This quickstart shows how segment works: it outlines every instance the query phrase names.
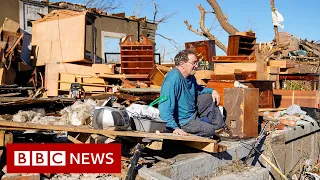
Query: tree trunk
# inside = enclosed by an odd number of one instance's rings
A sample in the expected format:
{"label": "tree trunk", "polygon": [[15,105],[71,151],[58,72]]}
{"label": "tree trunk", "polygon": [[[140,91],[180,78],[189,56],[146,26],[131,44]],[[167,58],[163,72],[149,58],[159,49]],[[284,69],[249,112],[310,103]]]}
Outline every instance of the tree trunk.
{"label": "tree trunk", "polygon": [[[275,37],[276,45],[279,46],[280,44],[279,35],[278,30],[278,26],[274,26]],[[275,0],[270,0],[271,7],[271,11],[274,12],[275,12],[274,1]]]}
{"label": "tree trunk", "polygon": [[207,1],[211,6],[214,10],[214,12],[221,26],[227,33],[231,35],[235,35],[237,31],[238,32],[239,32],[236,28],[229,23],[227,18],[222,11],[219,5],[216,0],[207,0]]}

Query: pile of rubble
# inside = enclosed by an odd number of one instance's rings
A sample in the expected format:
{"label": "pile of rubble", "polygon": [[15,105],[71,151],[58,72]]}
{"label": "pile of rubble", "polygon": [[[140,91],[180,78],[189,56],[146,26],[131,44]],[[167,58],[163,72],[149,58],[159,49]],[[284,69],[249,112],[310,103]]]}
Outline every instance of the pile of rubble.
{"label": "pile of rubble", "polygon": [[283,50],[281,53],[282,59],[291,59],[295,60],[296,63],[300,73],[320,73],[320,46],[319,41],[309,41],[306,39],[303,40],[293,36],[285,32],[281,32],[280,34],[279,32],[280,39],[280,43],[283,44],[290,43],[287,49]]}

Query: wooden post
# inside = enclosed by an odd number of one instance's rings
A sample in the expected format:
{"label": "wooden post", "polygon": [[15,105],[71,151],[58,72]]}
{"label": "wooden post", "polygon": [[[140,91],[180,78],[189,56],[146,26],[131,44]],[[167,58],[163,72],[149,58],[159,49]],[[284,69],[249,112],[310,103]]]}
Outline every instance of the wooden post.
{"label": "wooden post", "polygon": [[[279,38],[278,27],[274,25],[275,37],[277,47],[278,46],[280,45]],[[275,12],[274,1],[275,0],[270,0],[271,6],[271,11],[274,12]]]}

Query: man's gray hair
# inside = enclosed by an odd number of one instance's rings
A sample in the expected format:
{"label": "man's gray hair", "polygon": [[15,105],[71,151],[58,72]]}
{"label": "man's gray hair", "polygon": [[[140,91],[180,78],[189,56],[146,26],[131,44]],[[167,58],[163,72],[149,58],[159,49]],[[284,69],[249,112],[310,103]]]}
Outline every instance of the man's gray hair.
{"label": "man's gray hair", "polygon": [[194,51],[190,50],[181,50],[183,51],[179,51],[177,55],[176,55],[174,59],[175,63],[176,66],[180,64],[180,62],[188,62],[189,58],[188,60],[188,56],[189,54],[193,54],[195,55]]}

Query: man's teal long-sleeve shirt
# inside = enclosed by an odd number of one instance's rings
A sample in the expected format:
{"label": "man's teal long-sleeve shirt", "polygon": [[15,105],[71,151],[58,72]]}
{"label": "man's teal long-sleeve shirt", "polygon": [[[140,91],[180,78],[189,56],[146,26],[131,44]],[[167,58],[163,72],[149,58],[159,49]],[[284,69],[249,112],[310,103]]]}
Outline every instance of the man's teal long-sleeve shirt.
{"label": "man's teal long-sleeve shirt", "polygon": [[166,75],[161,87],[161,96],[166,95],[168,96],[168,100],[164,101],[159,104],[160,118],[167,122],[166,126],[174,129],[179,128],[184,125],[185,125],[195,117],[196,113],[196,96],[202,94],[207,93],[211,94],[213,89],[211,88],[205,88],[197,84],[195,76],[189,76],[186,79],[176,67],[169,72]]}

